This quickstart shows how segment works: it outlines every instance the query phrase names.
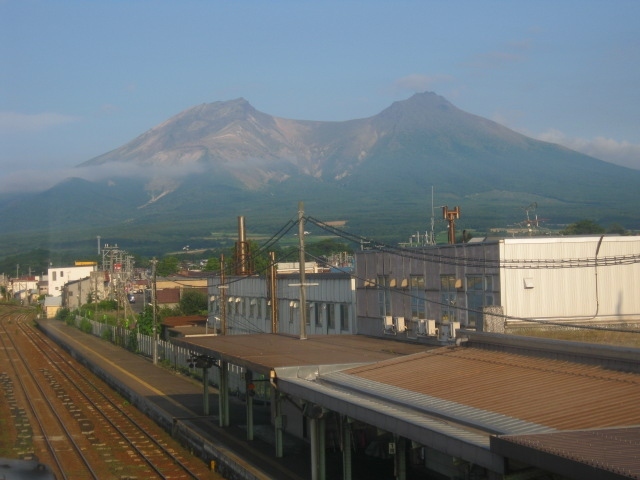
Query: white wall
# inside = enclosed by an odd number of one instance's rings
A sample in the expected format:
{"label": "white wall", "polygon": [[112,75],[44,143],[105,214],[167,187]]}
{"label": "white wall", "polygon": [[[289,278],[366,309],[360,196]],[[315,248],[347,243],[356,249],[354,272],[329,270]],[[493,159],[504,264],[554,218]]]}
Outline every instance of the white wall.
{"label": "white wall", "polygon": [[502,262],[501,275],[502,303],[506,316],[567,321],[582,321],[586,320],[613,321],[637,320],[640,313],[640,296],[637,289],[640,284],[640,237],[593,236],[558,237],[552,241],[534,238],[502,241],[500,246]]}
{"label": "white wall", "polygon": [[48,294],[51,296],[57,297],[62,295],[63,286],[70,281],[75,281],[90,276],[90,273],[96,269],[96,266],[76,266],[72,267],[66,267],[48,268]]}

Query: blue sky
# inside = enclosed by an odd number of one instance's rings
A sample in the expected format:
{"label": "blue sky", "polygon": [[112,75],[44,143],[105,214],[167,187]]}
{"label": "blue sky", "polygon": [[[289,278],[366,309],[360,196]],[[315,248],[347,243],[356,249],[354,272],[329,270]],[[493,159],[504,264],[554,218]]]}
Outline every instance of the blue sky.
{"label": "blue sky", "polygon": [[434,91],[467,112],[486,117],[532,137],[559,143],[610,162],[640,169],[640,2],[635,0],[595,1],[475,1],[277,0],[272,1],[160,0],[0,0],[0,189],[39,188],[70,175],[76,165],[118,147],[174,115],[194,105],[243,97],[259,110],[275,116],[295,119],[336,121],[373,116],[393,103],[422,91]]}

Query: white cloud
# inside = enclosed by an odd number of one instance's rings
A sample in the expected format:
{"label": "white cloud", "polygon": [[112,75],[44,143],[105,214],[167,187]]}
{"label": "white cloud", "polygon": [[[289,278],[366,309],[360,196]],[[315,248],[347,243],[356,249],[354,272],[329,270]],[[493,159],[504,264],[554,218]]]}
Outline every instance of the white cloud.
{"label": "white cloud", "polygon": [[483,70],[488,70],[500,68],[510,64],[516,63],[523,60],[524,56],[518,53],[499,51],[495,51],[477,55],[472,61],[471,64],[472,67]]}
{"label": "white cloud", "polygon": [[110,104],[106,103],[108,104],[103,104],[100,109],[101,113],[109,115],[112,114],[120,112],[121,108],[119,106],[112,104]]}
{"label": "white cloud", "polygon": [[512,64],[521,62],[527,60],[529,52],[533,49],[533,41],[529,38],[518,40],[514,40],[506,43],[501,49],[477,54],[469,61],[468,66],[477,70],[490,70],[503,68]]}
{"label": "white cloud", "polygon": [[13,171],[0,176],[0,191],[4,193],[17,192],[37,192],[45,190],[68,178],[82,178],[89,181],[103,181],[123,176],[143,178],[149,181],[149,190],[153,191],[156,187],[178,182],[182,178],[188,175],[201,173],[204,168],[201,164],[160,167],[151,167],[147,165],[141,165],[117,162],[112,162],[104,165],[89,167],[74,167],[53,169],[48,168]]}
{"label": "white cloud", "polygon": [[451,76],[443,74],[428,75],[415,73],[398,79],[394,82],[395,88],[402,90],[407,90],[415,93],[427,91],[433,91],[435,85],[439,85],[445,83],[449,83],[454,79]]}
{"label": "white cloud", "polygon": [[0,112],[0,133],[6,133],[27,132],[44,130],[62,125],[68,124],[79,120],[78,117],[56,113],[46,113],[28,114],[13,112]]}
{"label": "white cloud", "polygon": [[569,137],[560,131],[553,129],[535,136],[537,138],[546,142],[556,143],[577,151],[611,163],[635,169],[640,169],[640,145],[631,143],[627,141],[618,141],[614,139],[599,136],[592,139],[576,138]]}

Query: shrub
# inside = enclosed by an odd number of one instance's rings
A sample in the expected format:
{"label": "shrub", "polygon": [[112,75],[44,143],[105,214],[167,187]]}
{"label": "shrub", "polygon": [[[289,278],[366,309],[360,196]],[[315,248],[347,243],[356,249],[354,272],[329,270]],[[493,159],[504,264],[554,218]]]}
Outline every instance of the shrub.
{"label": "shrub", "polygon": [[57,311],[55,317],[57,320],[66,321],[71,315],[71,311],[67,308],[62,308]]}
{"label": "shrub", "polygon": [[91,333],[92,331],[92,326],[91,322],[87,319],[83,318],[80,323],[80,330],[84,332],[85,333]]}
{"label": "shrub", "polygon": [[101,338],[104,340],[111,342],[113,342],[113,332],[111,328],[106,328],[102,331]]}

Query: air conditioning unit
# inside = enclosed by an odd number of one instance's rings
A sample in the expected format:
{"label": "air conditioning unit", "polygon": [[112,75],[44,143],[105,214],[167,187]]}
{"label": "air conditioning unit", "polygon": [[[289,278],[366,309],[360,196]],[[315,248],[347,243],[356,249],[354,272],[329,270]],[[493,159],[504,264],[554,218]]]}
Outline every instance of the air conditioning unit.
{"label": "air conditioning unit", "polygon": [[383,319],[383,325],[384,333],[387,334],[391,334],[395,335],[396,334],[395,325],[393,320],[394,320],[392,316],[384,316]]}
{"label": "air conditioning unit", "polygon": [[418,328],[418,335],[425,336],[437,336],[438,330],[436,327],[436,321],[433,319],[420,319],[417,324]]}
{"label": "air conditioning unit", "polygon": [[451,339],[455,339],[457,330],[461,329],[460,328],[460,322],[451,322],[450,325],[450,329],[449,334]]}
{"label": "air conditioning unit", "polygon": [[394,318],[394,322],[396,329],[397,333],[402,333],[406,331],[405,317],[396,317]]}
{"label": "air conditioning unit", "polygon": [[441,341],[449,341],[450,339],[449,334],[450,328],[450,324],[448,323],[442,323],[439,328],[438,335],[438,340]]}
{"label": "air conditioning unit", "polygon": [[454,340],[456,335],[456,331],[460,329],[460,322],[447,322],[449,323],[444,323],[440,325],[438,336],[438,340],[442,341],[446,341],[448,342]]}

